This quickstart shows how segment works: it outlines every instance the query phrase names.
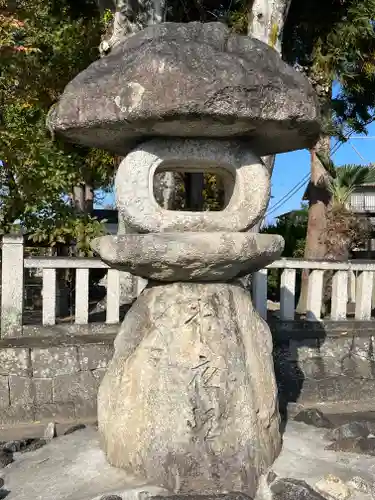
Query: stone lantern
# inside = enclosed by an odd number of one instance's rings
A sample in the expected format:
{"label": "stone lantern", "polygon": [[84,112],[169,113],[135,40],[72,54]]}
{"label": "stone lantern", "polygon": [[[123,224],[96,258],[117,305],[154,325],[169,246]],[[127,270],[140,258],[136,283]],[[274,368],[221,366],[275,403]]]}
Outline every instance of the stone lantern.
{"label": "stone lantern", "polygon": [[[221,23],[166,23],[150,27],[128,38],[107,57],[94,63],[71,82],[49,117],[49,127],[68,140],[88,146],[105,149],[124,157],[116,176],[117,209],[132,232],[121,236],[106,236],[93,241],[92,247],[110,266],[149,280],[148,285],[127,314],[115,342],[115,354],[101,385],[98,398],[98,421],[104,449],[110,463],[149,483],[165,487],[172,492],[209,494],[235,491],[254,496],[260,478],[273,463],[281,448],[277,395],[272,356],[272,339],[267,325],[254,309],[249,293],[241,284],[239,278],[262,268],[280,256],[284,245],[281,237],[248,232],[264,216],[269,200],[271,174],[260,157],[312,146],[320,133],[318,105],[315,94],[307,79],[284,63],[273,49],[254,39],[234,34]],[[153,193],[153,176],[162,171],[207,172],[219,174],[224,181],[226,206],[221,212],[170,211],[158,206]]]}

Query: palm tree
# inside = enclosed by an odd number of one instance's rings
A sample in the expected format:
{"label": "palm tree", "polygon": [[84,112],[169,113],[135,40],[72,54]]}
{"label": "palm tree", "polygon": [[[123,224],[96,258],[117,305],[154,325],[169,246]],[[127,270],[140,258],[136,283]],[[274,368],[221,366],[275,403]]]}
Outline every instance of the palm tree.
{"label": "palm tree", "polygon": [[327,211],[327,229],[325,234],[326,258],[337,260],[347,260],[352,249],[359,244],[364,243],[370,232],[370,225],[366,218],[354,213],[350,204],[350,198],[360,185],[375,184],[375,168],[370,166],[365,167],[357,165],[345,165],[336,169],[334,177],[330,177],[328,184],[328,188],[331,198],[331,202]]}
{"label": "palm tree", "polygon": [[351,249],[360,242],[365,239],[369,231],[369,227],[364,218],[354,213],[350,204],[351,195],[359,188],[357,187],[375,183],[375,167],[347,164],[337,168],[331,160],[319,155],[319,159],[322,164],[329,175],[326,185],[330,200],[327,210],[327,225],[323,243],[326,248],[326,253],[325,258],[335,260],[347,260]]}
{"label": "palm tree", "polygon": [[348,205],[351,196],[358,186],[375,183],[375,167],[365,167],[358,165],[351,165],[349,164],[335,169],[335,176],[330,178],[328,184],[328,189],[332,197],[332,203],[342,207]]}
{"label": "palm tree", "polygon": [[[330,202],[327,208],[326,215],[326,229],[324,236],[323,244],[326,250],[325,258],[330,260],[341,261],[348,260],[352,249],[357,246],[363,244],[368,238],[371,232],[371,225],[366,218],[353,212],[350,202],[351,196],[359,186],[375,183],[375,167],[370,166],[350,165],[346,165],[336,168],[332,161],[324,158],[319,158],[324,167],[329,174],[326,186],[330,197]],[[332,285],[333,272],[328,271],[324,273],[323,294],[323,316],[328,313],[330,309]]]}

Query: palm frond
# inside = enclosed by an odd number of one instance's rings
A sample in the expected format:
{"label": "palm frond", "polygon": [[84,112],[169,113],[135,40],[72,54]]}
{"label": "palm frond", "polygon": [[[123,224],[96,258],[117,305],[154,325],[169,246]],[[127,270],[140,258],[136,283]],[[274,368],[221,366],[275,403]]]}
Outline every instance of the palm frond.
{"label": "palm frond", "polygon": [[336,171],[336,177],[329,180],[328,184],[328,188],[332,196],[333,203],[337,205],[346,205],[350,198],[350,197],[357,187],[367,184],[375,183],[375,168],[371,167],[347,164],[337,168]]}

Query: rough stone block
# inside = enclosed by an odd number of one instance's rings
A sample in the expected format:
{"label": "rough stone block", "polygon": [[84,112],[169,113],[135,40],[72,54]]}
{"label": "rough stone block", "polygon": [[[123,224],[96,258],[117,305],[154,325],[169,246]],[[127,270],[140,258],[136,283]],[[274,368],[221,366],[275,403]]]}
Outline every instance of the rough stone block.
{"label": "rough stone block", "polygon": [[93,376],[95,377],[98,382],[98,384],[99,386],[106,372],[106,369],[97,369],[92,371]]}
{"label": "rough stone block", "polygon": [[39,405],[35,407],[35,421],[48,420],[52,420],[58,418],[61,420],[66,420],[75,419],[75,411],[73,403],[53,403],[47,404]]}
{"label": "rough stone block", "polygon": [[0,413],[0,425],[12,425],[22,423],[30,423],[35,421],[35,411],[34,406],[28,405],[23,406],[10,406],[1,410]]}
{"label": "rough stone block", "polygon": [[80,370],[78,361],[77,348],[73,346],[68,347],[51,347],[43,349],[36,348],[32,350],[31,356],[33,373],[34,377],[43,378],[49,378],[62,375],[77,373]]}
{"label": "rough stone block", "polygon": [[35,393],[35,401],[36,405],[52,403],[53,401],[52,383],[52,379],[34,378],[33,377],[33,381]]}
{"label": "rough stone block", "polygon": [[30,373],[30,353],[29,349],[25,348],[0,348],[0,374],[5,375],[12,374],[22,376],[28,376]]}
{"label": "rough stone block", "polygon": [[9,407],[10,403],[9,390],[9,386],[8,377],[6,376],[0,376],[0,409],[6,408]]}
{"label": "rough stone block", "polygon": [[34,404],[34,397],[33,390],[32,379],[28,377],[22,377],[11,375],[9,378],[10,396],[11,406],[25,406]]}
{"label": "rough stone block", "polygon": [[78,348],[80,367],[82,371],[89,370],[105,369],[112,358],[114,350],[112,346],[94,345],[86,345]]}
{"label": "rough stone block", "polygon": [[181,493],[192,491],[240,491],[254,497],[259,478],[273,462],[279,452],[281,444],[277,406],[277,393],[272,360],[272,339],[266,324],[255,311],[248,291],[239,285],[227,284],[175,283],[161,286],[150,286],[143,292],[127,315],[115,343],[116,353],[100,386],[98,398],[98,423],[106,454],[110,463],[116,467],[125,467],[128,472],[151,483],[162,484],[172,490],[179,484]]}
{"label": "rough stone block", "polygon": [[86,400],[82,399],[74,401],[75,411],[75,417],[78,419],[95,418],[96,420],[97,414],[97,399],[96,397],[91,400]]}
{"label": "rough stone block", "polygon": [[[124,217],[128,226],[141,233],[195,232],[215,232],[212,238],[217,239],[217,232],[231,232],[235,233],[248,230],[260,220],[267,207],[270,191],[270,173],[260,158],[252,152],[249,146],[239,141],[203,140],[169,140],[155,139],[142,144],[123,159],[118,168],[115,181],[117,205]],[[153,191],[153,179],[158,168],[164,164],[170,165],[169,170],[184,172],[188,165],[197,165],[202,172],[217,170],[222,174],[224,189],[227,194],[228,204],[220,211],[176,211],[166,210],[154,202]],[[189,249],[189,240],[185,246],[183,238],[178,239],[170,249],[166,249],[166,263],[171,262],[177,248],[181,246],[182,256],[186,251],[191,260],[191,252],[199,253],[199,237],[205,236],[187,234],[185,238],[192,239]],[[229,244],[225,247],[221,244],[220,250],[228,253],[229,263],[233,265],[234,257]],[[234,253],[238,252],[242,258],[241,246],[236,240]],[[217,256],[212,256],[215,264],[222,255],[220,251]],[[240,242],[242,236],[237,236]]]}
{"label": "rough stone block", "polygon": [[48,127],[67,139],[87,146],[107,149],[123,157],[143,138],[150,135],[191,137],[221,137],[240,136],[245,138],[261,156],[304,148],[314,145],[320,132],[318,100],[312,87],[305,76],[283,62],[275,50],[254,38],[233,34],[223,23],[162,23],[145,29],[126,39],[108,58],[99,59],[68,84],[58,104],[50,111]]}
{"label": "rough stone block", "polygon": [[302,404],[309,405],[322,402],[331,403],[341,402],[340,403],[359,401],[372,401],[375,390],[375,381],[372,379],[361,379],[342,376],[330,377],[320,380],[316,379],[305,379],[301,386],[301,390],[298,396],[298,402]]}
{"label": "rough stone block", "polygon": [[85,372],[81,372],[73,375],[63,375],[53,378],[53,396],[54,402],[73,402],[79,400],[95,400],[97,396],[98,386],[98,381],[89,370]]}
{"label": "rough stone block", "polygon": [[319,346],[320,348],[320,343],[318,339],[307,339],[300,341],[296,341],[292,340],[289,344],[289,352],[288,350],[289,361],[302,361],[316,357],[320,356]]}
{"label": "rough stone block", "polygon": [[281,236],[250,233],[208,232],[210,233],[187,232],[163,233],[131,234],[116,236],[104,236],[93,240],[90,245],[111,267],[120,268],[133,274],[150,280],[171,282],[186,281],[209,282],[216,281],[221,282],[230,281],[234,279],[262,269],[281,255],[285,243]]}

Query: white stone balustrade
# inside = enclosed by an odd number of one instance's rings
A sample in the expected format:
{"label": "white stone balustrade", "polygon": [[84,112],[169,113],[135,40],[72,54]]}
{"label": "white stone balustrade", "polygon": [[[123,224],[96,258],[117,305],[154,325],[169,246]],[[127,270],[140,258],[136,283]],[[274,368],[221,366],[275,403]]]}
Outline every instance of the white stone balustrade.
{"label": "white stone balustrade", "polygon": [[[323,319],[335,321],[346,320],[349,316],[362,321],[371,319],[375,303],[374,296],[375,262],[367,261],[330,262],[326,261],[308,261],[300,259],[280,259],[253,275],[252,289],[254,305],[263,318],[267,318],[267,280],[268,270],[278,269],[280,276],[280,311],[276,313],[282,321],[293,321],[295,317],[295,305],[298,294],[296,287],[298,273],[305,269],[309,270],[309,294],[307,319],[315,321]],[[23,245],[22,238],[11,236],[4,236],[2,247],[1,319],[1,337],[10,337],[22,334],[24,275],[25,269],[41,269],[43,278],[43,311],[42,320],[44,325],[53,326],[56,322],[56,269],[76,269],[75,325],[86,325],[89,320],[89,307],[88,298],[90,269],[109,269],[108,265],[96,258],[48,257],[23,257]],[[115,324],[119,322],[120,289],[119,284],[119,271],[111,269],[108,278],[108,294],[109,298],[106,319],[107,324]],[[332,278],[332,292],[330,313],[327,318],[321,318],[323,277],[325,271],[335,271]],[[352,302],[352,308],[347,307]]]}

